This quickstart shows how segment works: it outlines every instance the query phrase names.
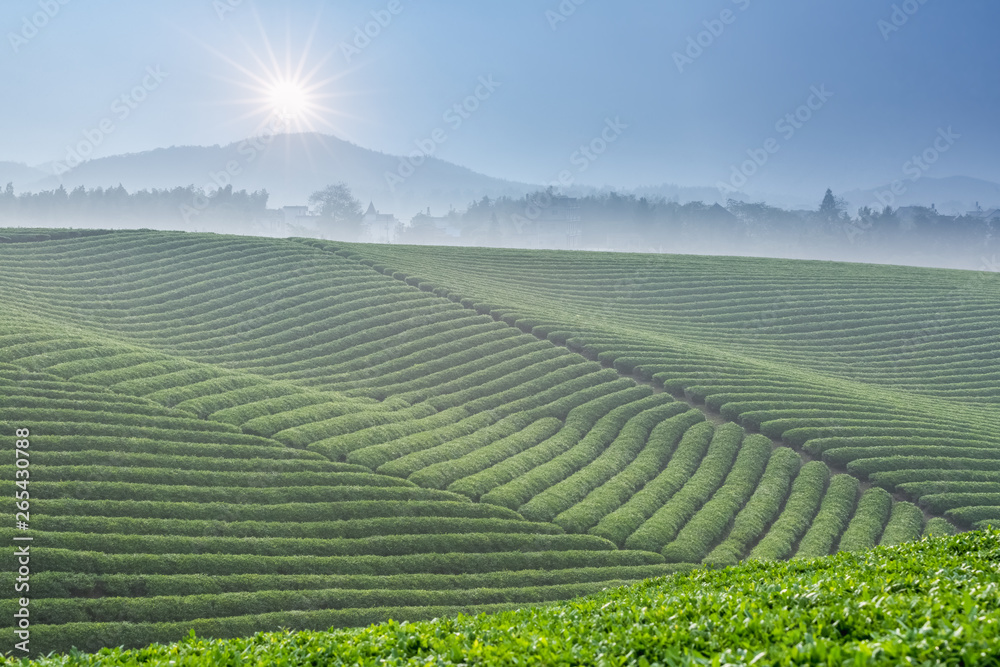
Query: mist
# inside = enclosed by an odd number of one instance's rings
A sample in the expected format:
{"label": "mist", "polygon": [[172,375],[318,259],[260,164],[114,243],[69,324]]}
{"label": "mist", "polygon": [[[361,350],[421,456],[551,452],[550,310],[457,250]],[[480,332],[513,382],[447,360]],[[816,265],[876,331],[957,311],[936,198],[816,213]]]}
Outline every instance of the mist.
{"label": "mist", "polygon": [[[141,228],[387,243],[410,243],[601,251],[748,255],[994,270],[1000,196],[999,45],[993,36],[1000,7],[986,0],[955,3],[921,0],[824,4],[722,0],[712,5],[656,6],[630,0],[611,5],[580,0],[413,6],[406,0],[375,0],[346,6],[296,0],[278,5],[241,0],[184,0],[134,5],[17,0],[0,9],[7,44],[2,59],[6,100],[0,119],[7,131],[0,152],[0,226],[16,228]],[[317,203],[314,195],[341,183],[355,202],[339,212]]]}

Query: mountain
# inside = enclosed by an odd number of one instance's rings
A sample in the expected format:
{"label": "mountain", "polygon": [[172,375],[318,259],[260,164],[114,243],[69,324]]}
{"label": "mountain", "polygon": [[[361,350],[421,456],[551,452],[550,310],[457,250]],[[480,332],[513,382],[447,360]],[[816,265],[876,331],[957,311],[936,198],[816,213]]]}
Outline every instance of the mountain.
{"label": "mountain", "polygon": [[270,206],[305,205],[311,193],[343,180],[366,205],[370,199],[381,211],[394,213],[405,219],[429,207],[438,215],[451,207],[461,209],[476,199],[506,195],[519,197],[542,186],[496,179],[436,158],[412,159],[416,166],[404,158],[366,149],[331,136],[314,133],[275,135],[269,141],[258,138],[222,146],[197,147],[193,146],[163,148],[140,153],[114,156],[87,161],[59,176],[38,177],[29,185],[31,189],[51,189],[62,185],[68,189],[82,185],[88,188],[121,184],[129,191],[193,185],[210,189],[231,183],[235,189],[267,189],[271,195]]}
{"label": "mountain", "polygon": [[[365,206],[371,200],[378,209],[406,219],[429,208],[438,215],[453,207],[460,210],[476,199],[504,196],[517,198],[544,186],[491,177],[434,157],[405,158],[368,149],[331,136],[312,132],[245,140],[223,146],[180,146],[89,160],[60,175],[51,175],[57,164],[34,167],[12,162],[0,162],[0,187],[12,180],[18,190],[44,190],[59,187],[107,187],[122,184],[128,191],[193,185],[209,189],[231,183],[235,189],[268,190],[272,207],[306,204],[311,193],[344,180]],[[977,202],[985,209],[1000,206],[1000,183],[962,176],[904,180],[893,195],[891,183],[876,188],[839,193],[847,202],[852,215],[862,206],[903,206],[935,204],[940,212],[955,214],[974,209]],[[684,203],[691,201],[724,204],[730,196],[748,201],[762,201],[785,208],[815,208],[823,193],[799,195],[724,193],[713,187],[687,187],[665,184],[630,188],[575,186],[565,190],[566,195],[583,196],[611,191],[650,197],[663,197]]]}
{"label": "mountain", "polygon": [[924,177],[914,180],[904,179],[896,188],[897,192],[904,190],[899,194],[893,194],[892,183],[870,190],[855,190],[841,194],[849,205],[848,209],[853,215],[861,206],[882,207],[888,204],[894,208],[904,206],[931,206],[933,203],[940,212],[950,214],[960,214],[974,209],[977,203],[984,209],[1000,207],[1000,184],[980,179],[962,176],[935,178]]}
{"label": "mountain", "polygon": [[34,168],[22,163],[0,161],[0,189],[8,183],[13,183],[17,189],[21,190],[27,185],[35,182],[46,177],[46,173],[38,169]]}
{"label": "mountain", "polygon": [[[625,194],[632,194],[638,197],[661,198],[682,203],[686,203],[694,201],[701,201],[707,204],[719,204],[724,206],[730,197],[734,197],[733,193],[727,193],[714,186],[682,186],[666,183],[655,185],[641,186],[629,189],[619,190]],[[735,193],[737,197],[743,193]],[[611,188],[604,188],[605,192]]]}

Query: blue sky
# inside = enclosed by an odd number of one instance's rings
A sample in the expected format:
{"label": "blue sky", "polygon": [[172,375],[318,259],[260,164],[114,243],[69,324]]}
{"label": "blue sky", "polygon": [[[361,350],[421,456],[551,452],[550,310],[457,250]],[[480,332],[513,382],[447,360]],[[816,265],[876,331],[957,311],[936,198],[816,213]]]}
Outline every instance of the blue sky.
{"label": "blue sky", "polygon": [[[779,192],[868,187],[900,178],[908,159],[932,147],[941,128],[960,135],[928,170],[927,176],[966,175],[1000,181],[1000,4],[994,0],[721,0],[681,3],[592,0],[381,0],[358,2],[215,0],[6,0],[0,9],[0,79],[2,87],[0,159],[38,164],[64,158],[66,148],[111,119],[94,156],[177,145],[229,143],[251,135],[268,110],[246,86],[269,70],[268,45],[278,58],[279,70],[303,56],[316,81],[325,81],[316,129],[389,154],[408,152],[439,127],[449,130],[437,156],[491,175],[532,182],[548,182],[573,165],[574,152],[599,138],[609,119],[626,126],[575,181],[595,185],[631,186],[649,184],[711,185],[732,179],[733,169],[754,155],[767,158],[747,180],[747,191]],[[457,127],[448,125],[444,114],[478,90],[482,76],[497,83]],[[368,44],[347,56],[343,51],[373,19],[372,11],[387,23]],[[791,136],[781,118],[800,113]],[[116,102],[125,94],[129,114]]]}

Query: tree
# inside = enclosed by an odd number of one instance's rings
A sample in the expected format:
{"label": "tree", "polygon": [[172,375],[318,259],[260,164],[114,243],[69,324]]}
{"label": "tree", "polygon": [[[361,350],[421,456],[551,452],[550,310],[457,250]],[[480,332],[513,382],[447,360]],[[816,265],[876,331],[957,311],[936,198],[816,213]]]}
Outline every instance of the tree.
{"label": "tree", "polygon": [[309,199],[309,203],[315,207],[318,214],[340,224],[359,222],[362,216],[362,209],[360,201],[355,198],[346,183],[340,182],[312,194]]}
{"label": "tree", "polygon": [[830,222],[836,222],[847,217],[846,210],[846,202],[841,198],[834,196],[831,189],[827,189],[819,209],[820,217],[824,220]]}
{"label": "tree", "polygon": [[309,204],[315,207],[316,213],[329,221],[328,226],[333,238],[350,241],[355,241],[360,238],[362,230],[361,220],[363,213],[360,201],[355,198],[346,183],[340,182],[313,193],[309,199]]}
{"label": "tree", "polygon": [[8,183],[3,191],[0,191],[0,220],[6,222],[8,218],[13,218],[15,207],[17,203],[17,199],[14,193],[14,188],[12,183]]}

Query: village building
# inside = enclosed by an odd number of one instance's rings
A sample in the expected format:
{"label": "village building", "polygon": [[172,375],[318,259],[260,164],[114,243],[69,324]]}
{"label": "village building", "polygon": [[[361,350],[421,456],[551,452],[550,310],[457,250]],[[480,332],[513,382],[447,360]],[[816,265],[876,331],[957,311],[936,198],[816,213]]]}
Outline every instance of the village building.
{"label": "village building", "polygon": [[440,240],[459,239],[462,235],[462,218],[456,214],[444,216],[433,216],[429,207],[425,212],[420,212],[411,219],[409,228],[420,232],[429,237],[433,237]]}
{"label": "village building", "polygon": [[391,214],[382,214],[375,209],[373,202],[370,202],[369,206],[362,218],[361,222],[362,228],[360,242],[390,244],[396,242],[402,224]]}
{"label": "village building", "polygon": [[538,213],[533,220],[534,224],[530,230],[525,230],[529,247],[557,249],[579,249],[582,232],[582,214],[578,198],[554,195],[537,202]]}

